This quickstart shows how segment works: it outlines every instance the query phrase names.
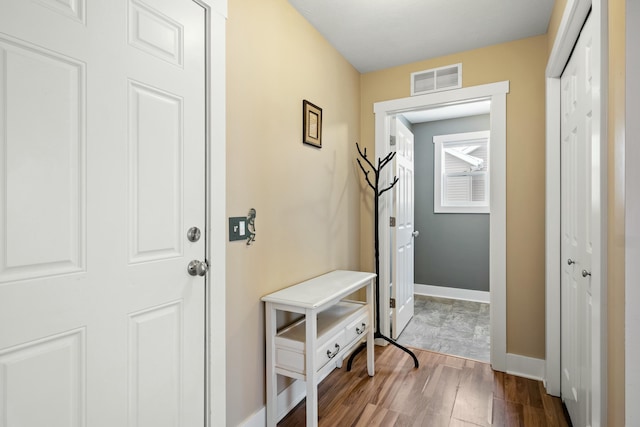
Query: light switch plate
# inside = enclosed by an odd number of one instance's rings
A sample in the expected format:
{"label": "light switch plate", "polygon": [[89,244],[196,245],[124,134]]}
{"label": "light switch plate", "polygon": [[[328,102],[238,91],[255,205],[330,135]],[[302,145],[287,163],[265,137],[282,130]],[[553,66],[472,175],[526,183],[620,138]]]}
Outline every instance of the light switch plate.
{"label": "light switch plate", "polygon": [[229,217],[229,241],[246,240],[248,235],[247,230],[247,217]]}

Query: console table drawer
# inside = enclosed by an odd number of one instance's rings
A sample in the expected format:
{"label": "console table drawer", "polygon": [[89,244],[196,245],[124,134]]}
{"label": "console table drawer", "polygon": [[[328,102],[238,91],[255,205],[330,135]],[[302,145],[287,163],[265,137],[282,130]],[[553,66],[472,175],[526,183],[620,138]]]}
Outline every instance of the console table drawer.
{"label": "console table drawer", "polygon": [[[359,335],[355,330],[368,320],[368,307],[364,303],[348,301],[342,301],[317,315],[317,334],[314,370],[317,371],[333,359],[339,360],[350,345]],[[305,375],[305,320],[303,319],[279,332],[274,339],[275,347],[275,357],[276,367]]]}
{"label": "console table drawer", "polygon": [[363,313],[358,319],[354,321],[347,326],[345,330],[345,337],[346,343],[349,343],[355,339],[366,333],[370,325],[369,324],[368,313]]}

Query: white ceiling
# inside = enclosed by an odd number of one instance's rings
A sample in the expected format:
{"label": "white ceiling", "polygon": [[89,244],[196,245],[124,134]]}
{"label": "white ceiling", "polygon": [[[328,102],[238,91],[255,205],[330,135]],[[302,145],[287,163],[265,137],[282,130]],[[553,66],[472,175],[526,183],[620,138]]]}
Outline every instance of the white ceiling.
{"label": "white ceiling", "polygon": [[364,73],[399,65],[546,33],[554,0],[288,0],[359,72]]}

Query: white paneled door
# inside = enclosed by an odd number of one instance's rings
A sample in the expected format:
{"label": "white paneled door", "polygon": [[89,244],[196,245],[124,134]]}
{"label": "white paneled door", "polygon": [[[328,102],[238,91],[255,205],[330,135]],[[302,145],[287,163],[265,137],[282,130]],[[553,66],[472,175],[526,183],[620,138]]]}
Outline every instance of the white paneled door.
{"label": "white paneled door", "polygon": [[414,136],[404,123],[397,118],[392,118],[391,134],[395,139],[396,155],[394,159],[395,171],[398,181],[393,190],[394,196],[394,208],[395,226],[391,230],[392,250],[392,259],[391,296],[395,302],[395,307],[391,310],[392,324],[392,338],[397,339],[400,334],[414,315],[414,231],[416,235],[414,228]]}
{"label": "white paneled door", "polygon": [[591,331],[592,323],[591,260],[592,256],[591,219],[592,206],[591,189],[592,115],[592,61],[591,57],[592,35],[592,19],[588,19],[561,79],[561,254],[562,260],[561,299],[561,395],[575,426],[591,426]]}
{"label": "white paneled door", "polygon": [[[0,0],[0,427],[198,426],[204,424],[204,285],[204,264],[195,264],[195,277],[186,272],[190,260],[205,260],[205,11],[191,0],[133,0],[89,2],[85,0]],[[193,226],[202,231],[198,241],[189,241],[187,231]]]}

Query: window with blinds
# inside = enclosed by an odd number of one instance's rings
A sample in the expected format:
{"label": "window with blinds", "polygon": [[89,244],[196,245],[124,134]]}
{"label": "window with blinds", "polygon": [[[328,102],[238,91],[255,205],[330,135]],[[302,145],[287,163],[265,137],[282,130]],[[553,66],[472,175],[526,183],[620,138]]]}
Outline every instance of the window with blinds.
{"label": "window with blinds", "polygon": [[433,140],[434,144],[434,213],[489,213],[489,131],[467,133],[435,136]]}

